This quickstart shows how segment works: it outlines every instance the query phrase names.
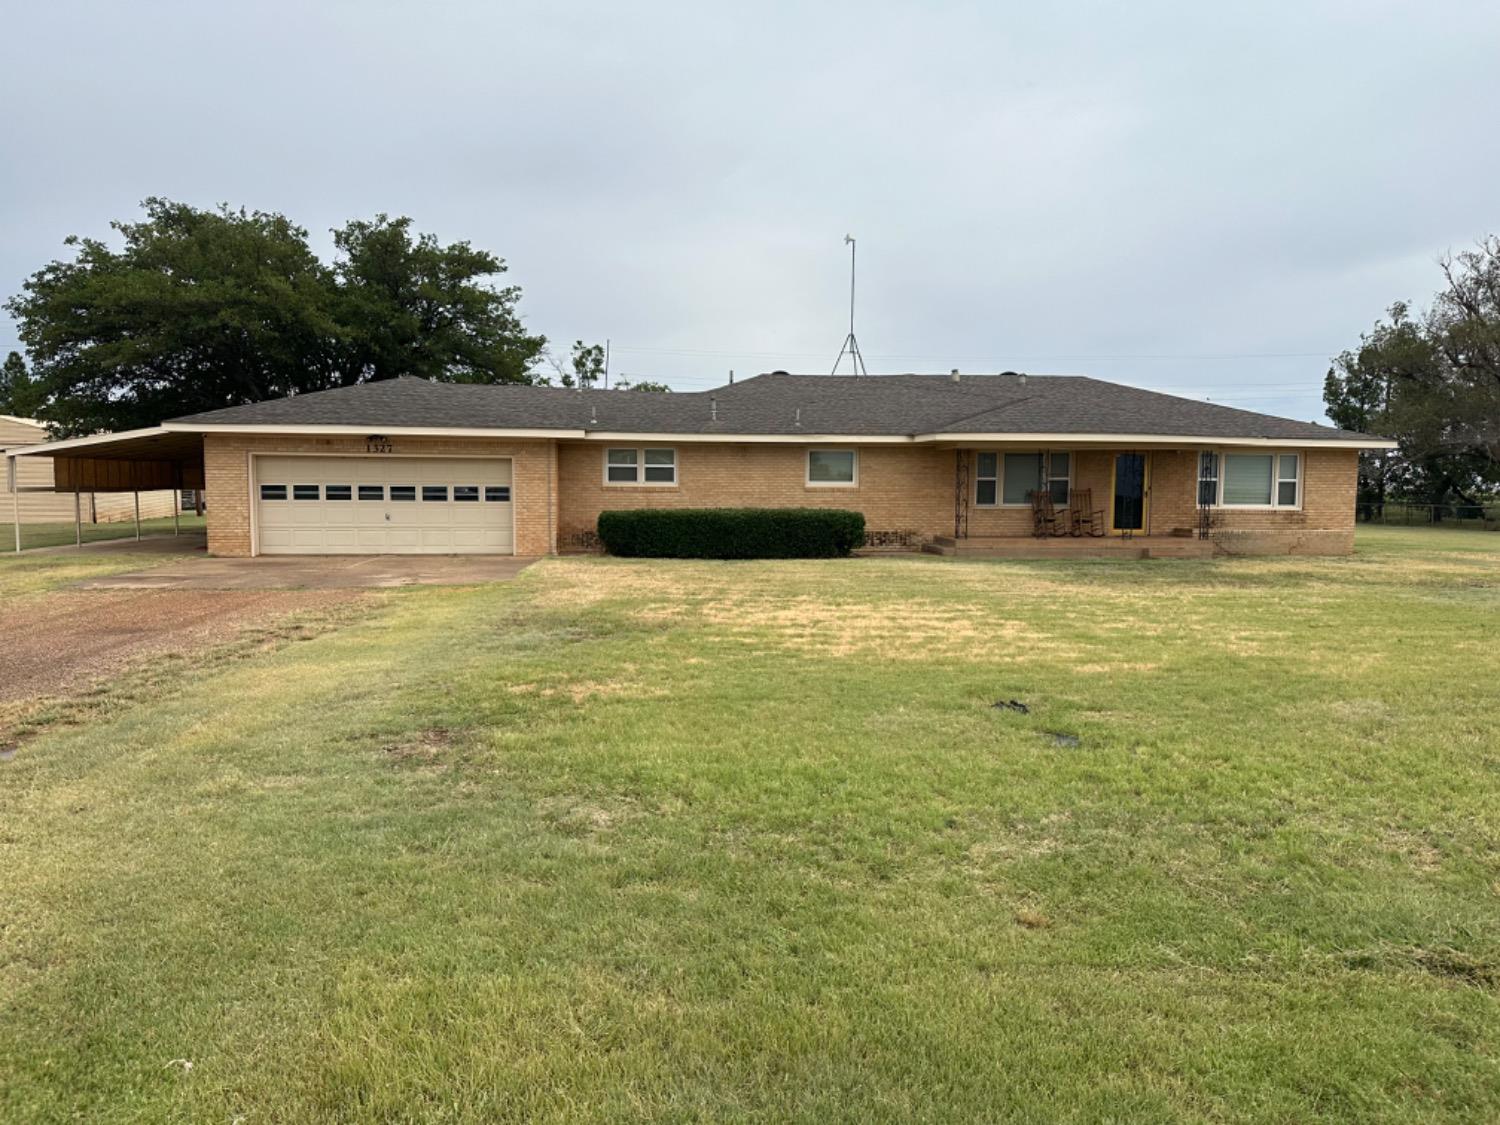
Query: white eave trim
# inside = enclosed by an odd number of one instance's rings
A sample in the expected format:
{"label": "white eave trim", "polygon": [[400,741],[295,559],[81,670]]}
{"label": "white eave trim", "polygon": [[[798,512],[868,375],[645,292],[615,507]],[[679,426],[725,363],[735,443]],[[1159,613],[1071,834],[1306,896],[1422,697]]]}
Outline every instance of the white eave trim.
{"label": "white eave trim", "polygon": [[162,433],[234,434],[240,435],[367,436],[377,433],[383,436],[568,440],[622,444],[661,443],[896,445],[1082,446],[1087,445],[1139,447],[1233,447],[1363,449],[1396,449],[1397,443],[1378,438],[1340,439],[1252,437],[1230,438],[1216,436],[1112,433],[927,433],[912,435],[890,435],[802,433],[763,434],[642,432],[569,429],[453,427],[411,427],[292,424],[259,425],[168,422],[157,428],[54,443],[54,448],[66,448],[80,443],[150,436]]}
{"label": "white eave trim", "polygon": [[43,443],[14,451],[14,456],[26,456],[30,455],[53,456],[73,450],[123,441],[163,436],[170,432],[164,425],[128,431],[107,433]]}
{"label": "white eave trim", "polygon": [[376,434],[383,436],[431,437],[581,439],[587,435],[581,430],[454,427],[399,427],[360,425],[291,425],[202,424],[169,422],[163,424],[164,431],[179,433],[228,434],[246,435],[365,436]]}
{"label": "white eave trim", "polygon": [[954,444],[1035,445],[1065,447],[1071,445],[1097,445],[1139,447],[1205,446],[1210,447],[1262,447],[1280,449],[1311,448],[1347,449],[1396,449],[1399,443],[1379,438],[1333,439],[1279,437],[1223,437],[1188,435],[1082,433],[929,433],[916,435],[916,442],[937,442]]}
{"label": "white eave trim", "polygon": [[841,447],[869,444],[912,444],[914,439],[907,435],[834,435],[815,433],[768,434],[692,433],[687,434],[611,432],[598,431],[585,433],[584,440],[624,444],[650,442],[654,443],[793,444],[832,444]]}

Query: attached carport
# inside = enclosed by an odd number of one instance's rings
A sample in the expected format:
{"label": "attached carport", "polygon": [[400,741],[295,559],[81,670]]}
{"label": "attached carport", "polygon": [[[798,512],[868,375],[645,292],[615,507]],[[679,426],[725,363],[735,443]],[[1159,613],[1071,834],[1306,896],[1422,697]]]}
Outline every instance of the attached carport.
{"label": "attached carport", "polygon": [[[176,495],[186,488],[202,493],[205,482],[202,434],[172,431],[160,426],[144,429],[65,440],[5,452],[7,479],[12,487],[16,552],[21,550],[20,493],[28,491],[73,492],[76,544],[83,545],[81,495],[86,492],[134,493],[135,499],[135,535],[141,538],[139,493],[171,489]],[[20,485],[17,469],[19,458],[46,457],[54,463],[52,487]],[[173,498],[174,533],[180,531],[180,502]]]}

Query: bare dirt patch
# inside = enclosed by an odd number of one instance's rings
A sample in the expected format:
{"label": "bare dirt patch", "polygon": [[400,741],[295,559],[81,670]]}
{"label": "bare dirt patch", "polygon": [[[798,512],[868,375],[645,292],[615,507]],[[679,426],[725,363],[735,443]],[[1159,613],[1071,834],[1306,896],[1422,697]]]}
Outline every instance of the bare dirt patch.
{"label": "bare dirt patch", "polygon": [[369,597],[356,591],[68,591],[15,601],[0,614],[0,705],[63,696],[157,655],[187,655],[235,640],[248,628],[268,625],[293,614],[321,610]]}
{"label": "bare dirt patch", "polygon": [[435,727],[424,730],[415,738],[404,742],[389,744],[383,748],[391,761],[396,763],[430,767],[439,764],[450,752],[454,742],[452,733],[445,728]]}

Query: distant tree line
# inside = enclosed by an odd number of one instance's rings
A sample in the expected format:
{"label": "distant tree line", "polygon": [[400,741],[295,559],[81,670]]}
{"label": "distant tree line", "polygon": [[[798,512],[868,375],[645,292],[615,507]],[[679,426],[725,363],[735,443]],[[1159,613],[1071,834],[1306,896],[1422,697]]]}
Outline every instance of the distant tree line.
{"label": "distant tree line", "polygon": [[1390,436],[1400,443],[1396,451],[1362,453],[1358,502],[1366,519],[1390,499],[1445,507],[1479,504],[1500,490],[1500,237],[1488,236],[1472,250],[1442,258],[1439,263],[1445,284],[1426,311],[1417,314],[1404,302],[1396,302],[1356,347],[1337,356],[1325,380],[1324,397],[1329,417],[1341,427]]}
{"label": "distant tree line", "polygon": [[[161,198],[145,200],[143,221],[111,223],[121,245],[73,235],[64,241],[75,253],[35,271],[4,307],[16,318],[30,364],[14,352],[0,366],[0,412],[44,419],[57,437],[143,427],[173,416],[406,375],[451,382],[547,383],[540,366],[549,358],[545,336],[527,331],[517,310],[521,289],[494,283],[508,268],[500,257],[462,241],[445,244],[413,229],[412,219],[381,214],[333,230],[334,261],[326,264],[311,250],[306,230],[280,214],[227,207],[203,209]],[[592,351],[579,369],[575,346],[575,384],[591,369]]]}

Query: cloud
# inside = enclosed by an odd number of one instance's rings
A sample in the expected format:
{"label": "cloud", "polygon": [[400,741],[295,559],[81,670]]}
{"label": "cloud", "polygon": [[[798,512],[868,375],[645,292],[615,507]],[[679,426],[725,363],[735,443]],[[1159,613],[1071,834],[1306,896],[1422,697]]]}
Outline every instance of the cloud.
{"label": "cloud", "polygon": [[[1316,3],[1254,5],[715,4],[124,4],[64,2],[12,12],[1,50],[0,288],[11,293],[73,233],[101,234],[148,194],[282,210],[312,230],[325,253],[327,227],[379,211],[408,214],[444,239],[466,238],[509,259],[530,324],[560,341],[612,338],[616,369],[692,388],[763,368],[826,369],[847,327],[846,229],[860,238],[859,334],[875,369],[1067,370],[1199,393],[1305,418],[1318,415],[1322,371],[1394,298],[1424,299],[1437,285],[1432,258],[1500,226],[1490,186],[1500,178],[1500,147],[1476,142],[1494,131],[1500,76],[1487,57],[1500,29],[1496,6]],[[0,322],[0,349],[13,344],[12,326]]]}

